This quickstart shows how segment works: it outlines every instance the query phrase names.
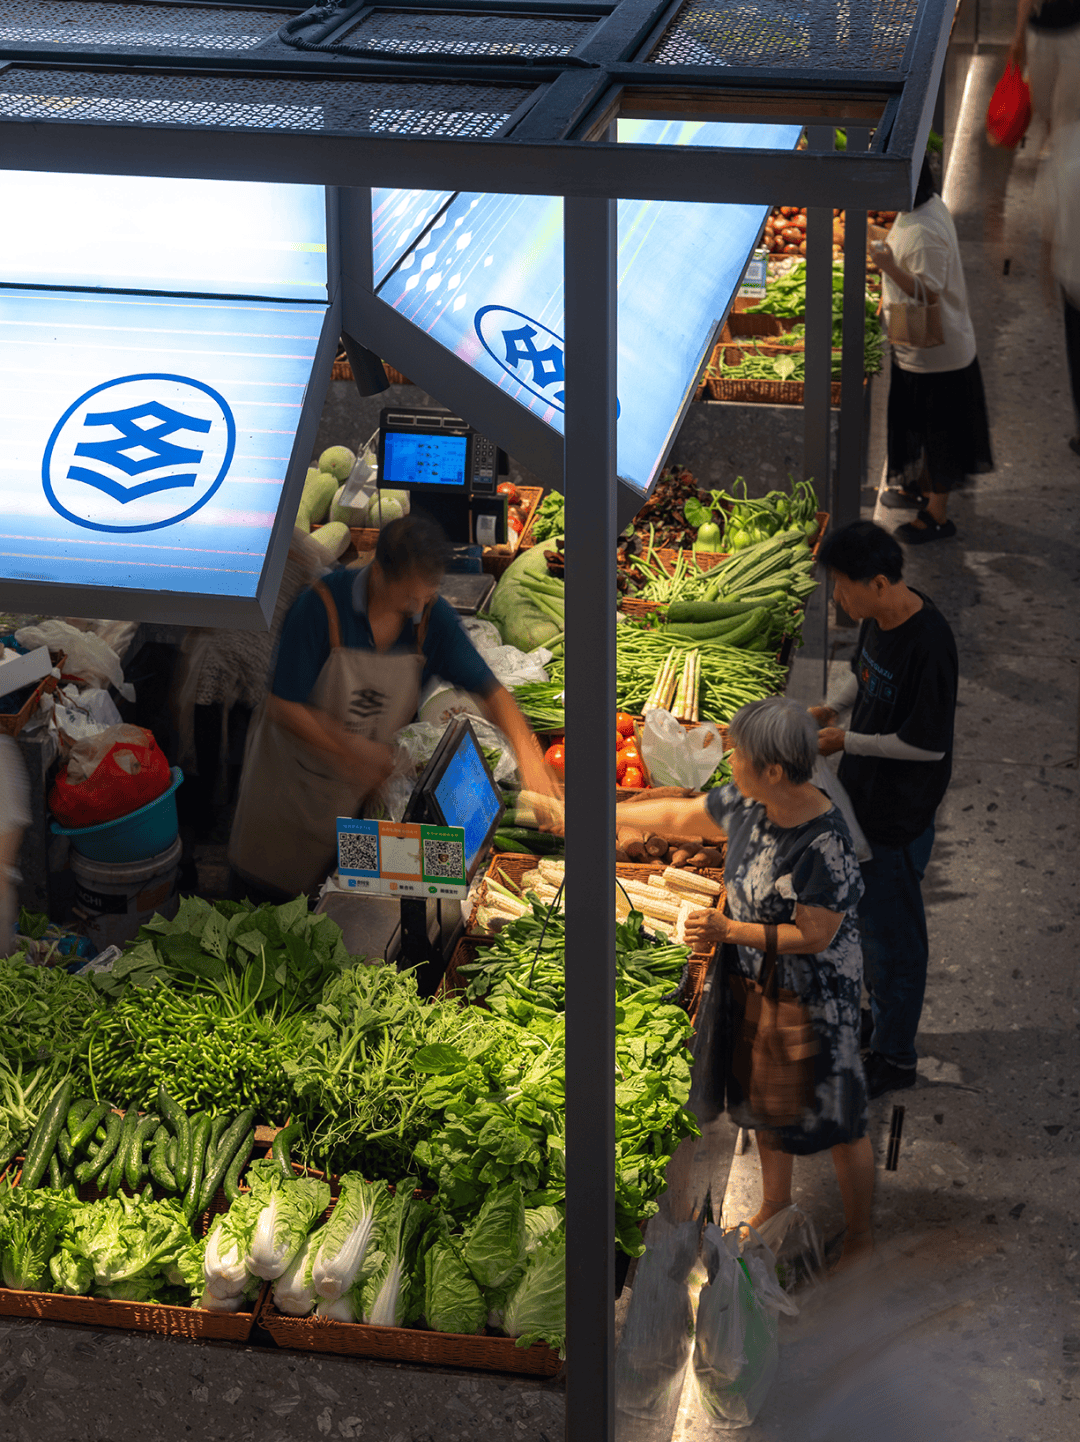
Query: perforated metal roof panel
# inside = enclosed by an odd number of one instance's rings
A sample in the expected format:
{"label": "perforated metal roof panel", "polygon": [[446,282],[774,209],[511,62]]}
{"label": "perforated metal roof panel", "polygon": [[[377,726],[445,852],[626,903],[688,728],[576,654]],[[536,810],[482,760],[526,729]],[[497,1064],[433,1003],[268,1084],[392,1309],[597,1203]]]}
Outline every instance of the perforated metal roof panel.
{"label": "perforated metal roof panel", "polygon": [[17,65],[0,73],[0,116],[20,119],[80,121],[96,124],[203,127],[231,127],[290,132],[327,131],[454,138],[494,138],[531,93],[527,88],[402,80],[368,81],[339,78],[281,79],[276,77],[244,78],[230,76],[24,68]]}
{"label": "perforated metal roof panel", "polygon": [[50,45],[86,49],[97,47],[182,50],[247,51],[255,48],[274,35],[288,17],[289,11],[185,5],[163,5],[100,3],[96,0],[0,0],[0,46]]}
{"label": "perforated metal roof panel", "polygon": [[437,10],[426,11],[379,9],[368,14],[339,40],[337,44],[400,55],[421,54],[442,54],[460,56],[493,56],[556,57],[570,54],[596,27],[595,19],[535,14],[488,14],[467,11]]}
{"label": "perforated metal roof panel", "polygon": [[650,64],[669,66],[699,65],[799,68],[827,71],[848,69],[894,71],[900,68],[920,7],[920,0],[688,0],[661,35],[647,59]]}

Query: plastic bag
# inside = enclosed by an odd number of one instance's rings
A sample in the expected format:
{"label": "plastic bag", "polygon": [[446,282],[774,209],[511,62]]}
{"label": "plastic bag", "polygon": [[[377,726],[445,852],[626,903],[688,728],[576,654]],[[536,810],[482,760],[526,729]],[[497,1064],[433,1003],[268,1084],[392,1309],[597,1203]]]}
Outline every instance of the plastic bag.
{"label": "plastic bag", "polygon": [[[685,1369],[692,1350],[694,1330],[693,1310],[688,1281],[697,1259],[699,1222],[693,1220],[677,1225],[654,1241],[651,1234],[644,1253],[638,1260],[629,1309],[616,1357],[615,1394],[617,1411],[631,1417],[662,1421],[679,1403]],[[659,1218],[650,1223],[650,1235],[658,1226]]]}
{"label": "plastic bag", "polygon": [[[378,800],[385,811],[385,819],[400,821],[422,768],[431,757],[446,728],[447,720],[434,724],[421,719],[405,727],[395,735],[393,744],[398,747],[398,761],[393,772],[378,790]],[[520,779],[515,755],[507,737],[484,718],[469,711],[470,724],[483,751],[499,750],[500,754],[493,773],[496,782],[508,788],[519,784]],[[473,699],[465,693],[442,691],[437,699],[454,695],[472,704]],[[448,719],[459,712],[448,713]]]}
{"label": "plastic bag", "polygon": [[1003,148],[1012,149],[1018,145],[1030,125],[1032,114],[1030,89],[1019,68],[1014,62],[1009,60],[989,102],[986,120],[987,136],[992,143]]}
{"label": "plastic bag", "polygon": [[474,646],[501,684],[509,689],[516,685],[532,682],[547,682],[549,678],[544,665],[550,659],[551,653],[543,649],[527,653],[514,646],[504,645],[497,627],[491,622],[482,618],[469,618],[463,622],[463,628]]}
{"label": "plastic bag", "polygon": [[[765,1221],[757,1232],[765,1249],[774,1259],[777,1279],[785,1292],[789,1292],[807,1280],[815,1284],[823,1280],[825,1264],[819,1235],[810,1217],[796,1204],[792,1204]],[[752,1237],[744,1246],[744,1255],[755,1254],[757,1245]]]}
{"label": "plastic bag", "polygon": [[710,723],[688,731],[667,711],[660,708],[651,708],[646,712],[641,734],[640,749],[654,785],[700,789],[716,769],[723,757],[723,745],[718,728]]}
{"label": "plastic bag", "polygon": [[48,798],[53,815],[65,827],[86,827],[125,816],[154,800],[165,792],[171,783],[170,765],[150,732],[140,727],[123,725],[111,727],[78,743],[72,748],[66,771],[60,771]]}
{"label": "plastic bag", "polygon": [[857,821],[851,801],[836,772],[820,755],[816,760],[811,780],[816,787],[825,793],[842,814],[851,834],[859,863],[872,859],[873,852],[865,834]]}
{"label": "plastic bag", "polygon": [[125,682],[121,662],[115,651],[103,639],[91,632],[84,632],[58,619],[46,619],[39,623],[21,628],[16,634],[16,641],[30,649],[43,645],[65,653],[64,674],[95,686],[112,684],[123,698],[132,703],[135,699],[135,689]]}
{"label": "plastic bag", "polygon": [[694,1373],[702,1409],[717,1428],[730,1430],[751,1425],[770,1391],[778,1366],[778,1312],[797,1314],[798,1307],[785,1295],[777,1280],[773,1255],[757,1233],[752,1233],[754,1247],[741,1257],[737,1229],[726,1235],[717,1226],[709,1225],[704,1234],[704,1253],[710,1281],[699,1297],[694,1357]]}

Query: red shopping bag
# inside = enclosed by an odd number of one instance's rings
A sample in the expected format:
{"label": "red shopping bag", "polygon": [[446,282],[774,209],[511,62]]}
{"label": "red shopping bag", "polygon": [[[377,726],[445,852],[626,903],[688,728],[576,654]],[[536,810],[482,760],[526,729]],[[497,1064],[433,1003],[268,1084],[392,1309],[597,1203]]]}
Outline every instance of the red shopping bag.
{"label": "red shopping bag", "polygon": [[996,87],[989,103],[986,122],[988,137],[993,144],[1009,149],[1016,147],[1028,129],[1032,116],[1030,90],[1017,65],[1010,61]]}
{"label": "red shopping bag", "polygon": [[163,794],[171,784],[171,773],[168,761],[151,733],[146,729],[128,725],[118,725],[77,744],[72,750],[66,770],[59,772],[48,798],[50,810],[63,827],[80,828],[116,819],[142,807]]}

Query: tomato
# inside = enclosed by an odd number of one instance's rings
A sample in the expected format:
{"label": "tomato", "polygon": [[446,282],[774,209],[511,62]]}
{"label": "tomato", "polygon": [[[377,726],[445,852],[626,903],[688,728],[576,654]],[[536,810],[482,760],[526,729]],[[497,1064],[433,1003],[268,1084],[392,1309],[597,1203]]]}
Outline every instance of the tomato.
{"label": "tomato", "polygon": [[617,782],[621,783],[628,769],[628,764],[623,753],[619,752],[616,756],[615,764],[616,778]]}
{"label": "tomato", "polygon": [[548,748],[544,758],[546,764],[556,773],[558,777],[563,778],[565,773],[565,764],[564,745],[556,744]]}
{"label": "tomato", "polygon": [[521,518],[515,512],[508,515],[508,527],[510,531],[516,534],[520,534],[524,528]]}
{"label": "tomato", "polygon": [[624,747],[619,753],[620,757],[625,759],[628,766],[640,768],[642,764],[641,757],[636,745],[631,744]]}
{"label": "tomato", "polygon": [[625,788],[632,789],[643,789],[645,786],[644,776],[641,770],[635,766],[628,766],[625,771],[621,783]]}
{"label": "tomato", "polygon": [[634,719],[631,715],[621,712],[617,712],[616,719],[616,729],[621,736],[629,738],[633,736],[634,732]]}
{"label": "tomato", "polygon": [[513,482],[504,481],[497,484],[497,494],[506,496],[510,504],[517,504],[519,497],[516,487]]}

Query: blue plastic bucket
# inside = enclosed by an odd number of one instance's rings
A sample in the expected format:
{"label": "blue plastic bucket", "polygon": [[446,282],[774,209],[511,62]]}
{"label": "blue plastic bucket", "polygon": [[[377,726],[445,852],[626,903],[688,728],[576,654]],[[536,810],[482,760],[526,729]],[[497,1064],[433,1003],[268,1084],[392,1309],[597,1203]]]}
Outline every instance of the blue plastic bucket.
{"label": "blue plastic bucket", "polygon": [[63,828],[54,821],[51,825],[52,832],[70,839],[73,850],[91,860],[110,863],[137,861],[156,856],[165,851],[175,840],[178,834],[178,822],[175,792],[183,780],[182,770],[173,766],[171,785],[160,797],[135,811],[111,821],[84,828]]}

